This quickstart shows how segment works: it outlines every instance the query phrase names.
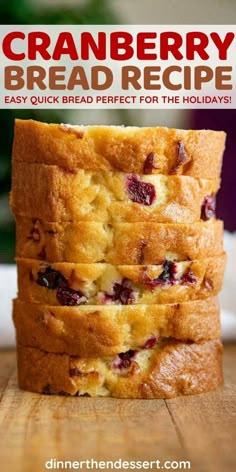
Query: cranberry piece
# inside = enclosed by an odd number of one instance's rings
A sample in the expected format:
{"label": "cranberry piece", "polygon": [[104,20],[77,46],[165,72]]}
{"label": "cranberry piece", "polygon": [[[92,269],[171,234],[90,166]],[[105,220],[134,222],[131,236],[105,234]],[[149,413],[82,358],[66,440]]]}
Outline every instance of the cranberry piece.
{"label": "cranberry piece", "polygon": [[49,289],[56,290],[56,296],[59,303],[64,306],[74,306],[84,304],[86,303],[87,299],[81,291],[72,289],[68,287],[68,282],[64,276],[60,272],[55,270],[49,267],[43,272],[38,272],[38,277],[36,283]]}
{"label": "cranberry piece", "polygon": [[132,288],[128,286],[129,284],[129,280],[124,278],[120,285],[117,281],[114,285],[113,289],[114,293],[113,298],[114,301],[119,301],[122,303],[121,304],[125,305],[133,303],[134,299],[134,293]]}
{"label": "cranberry piece", "polygon": [[132,304],[134,301],[134,292],[132,288],[130,286],[130,282],[128,279],[124,278],[121,282],[122,283],[115,282],[113,286],[113,293],[111,294],[105,293],[104,296],[104,302],[109,300],[112,301],[117,301],[123,305]]}
{"label": "cranberry piece", "polygon": [[182,141],[178,141],[177,144],[177,159],[175,164],[172,168],[169,173],[172,174],[177,174],[180,168],[189,162],[191,159],[188,155],[185,148],[184,144]]}
{"label": "cranberry piece", "polygon": [[185,274],[182,275],[181,279],[181,283],[183,284],[187,283],[188,284],[192,284],[196,283],[197,280],[191,269],[188,269]]}
{"label": "cranberry piece", "polygon": [[146,174],[152,174],[152,170],[154,169],[158,169],[158,166],[155,166],[154,162],[155,154],[151,152],[151,153],[148,154],[145,161],[144,160],[143,169],[143,173]]}
{"label": "cranberry piece", "polygon": [[126,369],[130,367],[133,358],[136,354],[136,351],[131,349],[127,351],[128,352],[118,354],[119,362],[115,365],[120,369]]}
{"label": "cranberry piece", "polygon": [[176,282],[177,264],[171,261],[165,261],[163,265],[163,272],[160,274],[158,278],[154,279],[150,279],[146,272],[145,274],[144,272],[144,282],[153,288],[160,285],[172,285]]}
{"label": "cranberry piece", "polygon": [[86,303],[87,299],[84,294],[80,291],[77,291],[68,287],[59,287],[56,293],[57,299],[60,304],[64,306],[76,306],[81,305]]}
{"label": "cranberry piece", "polygon": [[214,195],[207,195],[204,199],[201,208],[201,219],[205,221],[206,221],[214,217],[215,217],[216,205],[216,196]]}
{"label": "cranberry piece", "polygon": [[149,338],[142,347],[144,349],[152,349],[157,343],[157,338],[154,336],[153,336]]}
{"label": "cranberry piece", "polygon": [[48,288],[53,290],[59,287],[66,287],[67,285],[67,281],[63,275],[58,271],[51,268],[52,267],[47,267],[45,271],[43,272],[39,271],[38,273],[38,277],[36,281],[36,283],[40,285]]}
{"label": "cranberry piece", "polygon": [[165,261],[163,265],[164,270],[163,271],[158,278],[158,280],[165,282],[169,282],[174,281],[176,272],[177,272],[177,264],[171,261]]}
{"label": "cranberry piece", "polygon": [[155,188],[153,184],[141,181],[140,181],[136,175],[133,174],[127,177],[127,191],[131,200],[136,203],[139,203],[144,205],[149,206],[153,203],[156,197],[156,193]]}

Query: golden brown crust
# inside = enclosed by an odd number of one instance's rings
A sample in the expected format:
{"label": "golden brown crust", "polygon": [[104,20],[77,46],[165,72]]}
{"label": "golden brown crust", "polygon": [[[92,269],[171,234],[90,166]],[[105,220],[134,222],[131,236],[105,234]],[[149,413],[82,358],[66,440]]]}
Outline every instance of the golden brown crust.
{"label": "golden brown crust", "polygon": [[223,253],[223,225],[221,221],[214,221],[202,222],[189,225],[149,223],[123,223],[111,225],[98,222],[60,223],[53,223],[21,217],[16,217],[16,224],[17,237],[16,250],[17,257],[40,259],[50,262],[75,262],[84,263],[107,262],[115,265],[120,264],[152,264],[163,263],[165,259],[186,260],[202,259]]}
{"label": "golden brown crust", "polygon": [[219,340],[212,340],[203,344],[199,344],[178,342],[173,340],[155,349],[143,350],[137,354],[129,369],[124,372],[115,366],[114,358],[106,358],[84,359],[57,354],[52,354],[33,348],[18,346],[18,365],[19,385],[23,389],[41,393],[79,395],[88,394],[92,396],[111,396],[119,398],[171,398],[180,395],[203,393],[219,387],[222,383],[222,346]]}
{"label": "golden brown crust", "polygon": [[77,127],[42,123],[30,120],[15,120],[15,132],[13,148],[13,160],[50,164],[54,164],[70,168],[77,167],[88,170],[102,170],[107,171],[112,170],[125,172],[144,173],[144,164],[149,154],[154,154],[155,167],[152,173],[169,174],[175,173],[203,178],[218,178],[220,174],[225,141],[225,133],[208,130],[192,131],[163,128],[131,128],[107,126]]}
{"label": "golden brown crust", "polygon": [[[80,169],[75,169],[71,172],[66,172],[63,167],[14,162],[13,167],[12,180],[11,207],[14,214],[29,217],[36,217],[48,221],[74,221],[129,222],[148,221],[180,223],[193,223],[201,219],[201,207],[206,196],[216,194],[220,184],[219,180],[196,179],[186,176],[145,175],[140,178],[131,175],[118,172],[91,172]],[[130,177],[135,178],[151,185],[152,190],[156,195],[151,206],[133,202],[128,190],[128,184]]]}
{"label": "golden brown crust", "polygon": [[[134,266],[130,265],[113,266],[105,263],[89,264],[57,263],[48,264],[42,261],[17,258],[18,276],[18,295],[20,299],[50,305],[60,305],[61,301],[58,292],[60,282],[51,284],[48,289],[48,281],[44,278],[49,272],[49,282],[53,273],[56,277],[60,277],[68,288],[79,292],[82,296],[81,303],[90,305],[111,304],[152,304],[175,303],[207,298],[216,294],[221,291],[226,258],[224,254],[210,258],[192,261],[180,262],[170,266],[175,273],[164,281],[161,275],[165,273],[165,265]],[[117,288],[125,291],[126,286],[131,291],[130,296],[124,292],[122,299],[122,292],[117,294],[113,289]]]}
{"label": "golden brown crust", "polygon": [[198,301],[180,304],[164,305],[108,306],[81,306],[77,307],[40,305],[40,304],[25,302],[18,299],[14,300],[14,312],[13,316],[17,334],[17,343],[32,347],[36,347],[47,352],[64,353],[81,357],[98,357],[115,355],[120,352],[125,352],[131,349],[140,349],[153,337],[158,339],[171,337],[180,340],[190,340],[199,343],[220,337],[219,300],[215,297],[202,301]]}

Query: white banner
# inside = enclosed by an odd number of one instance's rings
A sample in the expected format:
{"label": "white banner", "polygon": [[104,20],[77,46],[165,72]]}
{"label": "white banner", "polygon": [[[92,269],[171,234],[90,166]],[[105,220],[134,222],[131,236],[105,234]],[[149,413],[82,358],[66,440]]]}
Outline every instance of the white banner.
{"label": "white banner", "polygon": [[236,50],[236,25],[111,25],[107,26],[79,25],[50,26],[46,25],[1,25],[0,30],[1,49],[0,54],[0,108],[65,108],[69,109],[120,108],[132,109],[150,108],[154,109],[189,108],[236,108]]}

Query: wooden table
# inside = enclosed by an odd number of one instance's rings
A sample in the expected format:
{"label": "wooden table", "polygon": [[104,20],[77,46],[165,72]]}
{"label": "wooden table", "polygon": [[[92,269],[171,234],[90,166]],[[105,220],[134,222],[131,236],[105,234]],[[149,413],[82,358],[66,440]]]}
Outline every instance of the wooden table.
{"label": "wooden table", "polygon": [[18,390],[16,377],[15,352],[0,352],[0,420],[1,428],[0,451],[0,472],[38,472],[45,471],[45,462],[51,458],[70,461],[91,459],[102,460],[147,460],[174,461],[187,460],[191,462],[191,472],[228,472],[236,469],[236,345],[226,345],[224,359],[225,384],[224,389],[211,393],[168,400],[127,400],[56,397],[28,393]]}

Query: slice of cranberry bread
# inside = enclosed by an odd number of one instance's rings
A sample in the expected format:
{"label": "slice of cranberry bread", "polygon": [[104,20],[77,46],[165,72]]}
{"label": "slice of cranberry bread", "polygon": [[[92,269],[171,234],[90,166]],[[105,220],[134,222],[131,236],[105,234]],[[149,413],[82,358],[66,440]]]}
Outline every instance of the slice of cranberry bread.
{"label": "slice of cranberry bread", "polygon": [[160,305],[110,306],[52,306],[26,302],[18,299],[14,300],[14,321],[16,329],[18,343],[50,352],[59,353],[65,353],[82,357],[93,357],[110,356],[131,349],[135,350],[155,346],[163,338],[172,338],[200,343],[220,336],[219,302],[217,298],[213,297],[203,301],[198,301],[179,304]]}
{"label": "slice of cranberry bread", "polygon": [[175,303],[207,298],[216,294],[221,290],[226,258],[224,253],[217,256],[200,260],[179,262],[167,261],[160,265],[126,265],[114,266],[105,263],[89,264],[61,263],[47,263],[39,260],[17,258],[18,273],[18,295],[20,299],[40,303],[52,305],[64,305],[75,306],[88,304],[93,305],[114,305]]}
{"label": "slice of cranberry bread", "polygon": [[76,167],[87,170],[117,171],[144,174],[156,173],[169,175],[178,174],[188,175],[201,178],[218,178],[220,174],[225,141],[225,133],[208,130],[180,130],[157,127],[147,128],[112,126],[72,126],[42,123],[30,120],[15,120],[15,128],[13,150],[13,160],[60,165],[69,169]]}
{"label": "slice of cranberry bread", "polygon": [[92,172],[74,168],[72,172],[62,167],[37,164],[27,164],[20,162],[13,162],[11,206],[13,214],[30,217],[36,217],[49,221],[91,221],[114,222],[138,222],[153,221],[167,223],[193,223],[201,219],[206,220],[215,216],[215,196],[220,184],[219,180],[196,179],[186,176],[147,175],[139,176],[135,174],[126,174],[118,172]]}
{"label": "slice of cranberry bread", "polygon": [[16,217],[16,257],[39,259],[51,262],[75,262],[84,263],[107,262],[117,265],[156,264],[162,264],[166,260],[190,260],[207,258],[223,252],[223,223],[218,220],[213,220],[191,224],[132,223],[116,223],[112,225],[99,222],[75,222],[51,223],[36,219],[21,217]]}
{"label": "slice of cranberry bread", "polygon": [[213,340],[200,344],[171,340],[160,344],[151,349],[144,349],[137,351],[131,350],[119,354],[113,357],[93,358],[84,358],[72,357],[65,354],[53,354],[34,348],[18,345],[18,366],[19,386],[23,389],[35,392],[50,394],[71,395],[110,396],[118,398],[171,398],[180,395],[196,394],[213,390],[222,385],[222,346],[219,340]]}

